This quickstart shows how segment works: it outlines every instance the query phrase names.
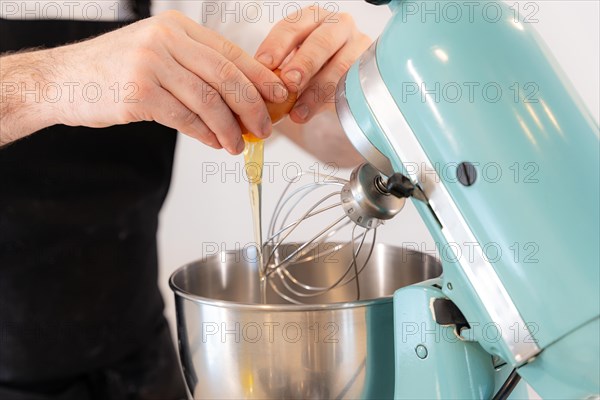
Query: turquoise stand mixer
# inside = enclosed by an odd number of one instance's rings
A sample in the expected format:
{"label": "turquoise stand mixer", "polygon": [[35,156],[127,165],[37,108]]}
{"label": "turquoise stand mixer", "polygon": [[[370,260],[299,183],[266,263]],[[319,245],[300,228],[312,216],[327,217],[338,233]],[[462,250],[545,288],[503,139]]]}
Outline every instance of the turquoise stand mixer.
{"label": "turquoise stand mixer", "polygon": [[[599,130],[533,27],[516,19],[509,5],[499,2],[426,2],[371,0],[373,4],[388,4],[394,15],[381,36],[339,82],[337,96],[337,114],[349,139],[379,175],[371,184],[387,196],[411,198],[438,246],[443,268],[442,277],[398,290],[394,296],[395,398],[506,398],[521,378],[543,398],[600,398],[600,273],[599,242],[600,221]],[[493,383],[501,366],[507,371],[500,385]]]}

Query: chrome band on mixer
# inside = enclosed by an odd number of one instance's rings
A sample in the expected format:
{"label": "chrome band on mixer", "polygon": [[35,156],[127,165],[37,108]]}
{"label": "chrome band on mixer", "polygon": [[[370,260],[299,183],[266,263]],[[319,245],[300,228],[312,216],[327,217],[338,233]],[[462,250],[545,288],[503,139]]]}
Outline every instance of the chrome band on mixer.
{"label": "chrome band on mixer", "polygon": [[390,160],[375,147],[362,132],[351,112],[346,96],[346,84],[347,72],[340,80],[336,90],[336,99],[335,97],[336,110],[340,123],[343,128],[346,135],[355,148],[368,162],[376,167],[380,171],[388,176],[394,173]]}
{"label": "chrome band on mixer", "polygon": [[[420,185],[428,199],[431,208],[442,225],[442,234],[449,243],[457,243],[463,255],[468,253],[465,244],[478,243],[450,195],[437,174],[430,161],[386,86],[377,64],[376,53],[377,41],[361,57],[359,68],[360,84],[370,110],[395,151],[403,162],[411,161],[427,167],[419,169],[428,174],[435,174],[435,179],[428,179],[413,172],[409,178]],[[540,349],[534,341],[527,342],[523,341],[515,342],[510,327],[517,323],[531,334],[520,314],[493,267],[484,257],[481,248],[477,246],[478,251],[474,251],[473,259],[469,260],[459,254],[456,254],[459,264],[492,320],[498,323],[502,338],[512,355],[516,363],[521,364],[539,353]]]}

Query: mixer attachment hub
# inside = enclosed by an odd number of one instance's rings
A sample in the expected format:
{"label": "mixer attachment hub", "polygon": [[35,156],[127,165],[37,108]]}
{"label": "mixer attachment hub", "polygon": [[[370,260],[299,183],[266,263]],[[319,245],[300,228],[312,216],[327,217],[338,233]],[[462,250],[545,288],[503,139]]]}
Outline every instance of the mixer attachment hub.
{"label": "mixer attachment hub", "polygon": [[388,192],[380,174],[374,167],[369,164],[362,164],[355,169],[352,173],[349,181],[344,186],[341,193],[342,206],[349,218],[356,224],[362,227],[370,229],[378,226],[385,220],[391,219],[404,208],[405,199],[392,195]]}

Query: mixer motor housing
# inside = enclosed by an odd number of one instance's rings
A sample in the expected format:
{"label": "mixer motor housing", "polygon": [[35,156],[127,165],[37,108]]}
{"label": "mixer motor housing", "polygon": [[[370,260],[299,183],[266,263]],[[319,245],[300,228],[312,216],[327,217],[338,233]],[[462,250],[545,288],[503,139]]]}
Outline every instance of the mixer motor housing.
{"label": "mixer motor housing", "polygon": [[[453,249],[450,257],[442,257],[443,276],[435,295],[447,297],[461,312],[469,323],[454,346],[474,343],[489,356],[487,369],[462,374],[465,382],[503,361],[544,397],[583,398],[598,396],[600,385],[598,356],[600,352],[599,235],[599,130],[550,53],[531,26],[514,19],[507,3],[491,2],[501,16],[493,22],[478,12],[469,18],[428,22],[413,12],[414,2],[396,0],[389,2],[394,15],[379,39],[349,71],[337,87],[337,112],[348,138],[372,166],[386,177],[398,172],[408,176],[427,198],[413,202],[437,244]],[[438,363],[427,363],[432,372],[411,383],[401,377],[402,365],[396,365],[396,397],[410,397],[420,392],[421,397],[438,398],[455,394],[445,378],[454,361],[437,357]],[[418,307],[423,311],[422,322],[430,322],[431,312],[420,300],[432,287],[422,286],[401,289],[395,296],[404,309]],[[412,353],[415,363],[421,361],[412,341],[398,341],[403,328],[396,319],[396,353]],[[427,347],[430,357],[449,345],[432,342]],[[566,184],[582,186],[582,190],[567,195],[559,188]],[[471,97],[465,88],[478,88],[481,97]],[[481,351],[473,351],[476,361],[481,363]],[[492,337],[486,327],[493,326],[498,334]],[[478,376],[477,380],[489,383],[489,377]],[[454,95],[463,87],[463,96]]]}

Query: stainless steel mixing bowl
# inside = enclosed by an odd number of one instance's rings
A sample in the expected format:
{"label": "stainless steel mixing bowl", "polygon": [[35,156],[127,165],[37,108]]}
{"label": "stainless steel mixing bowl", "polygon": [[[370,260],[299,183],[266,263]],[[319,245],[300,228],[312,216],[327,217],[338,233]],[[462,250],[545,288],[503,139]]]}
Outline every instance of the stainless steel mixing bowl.
{"label": "stainless steel mixing bowl", "polygon": [[[394,357],[392,295],[397,288],[439,276],[442,268],[433,257],[414,251],[377,244],[365,269],[360,275],[360,300],[356,301],[356,285],[351,283],[312,300],[312,304],[297,305],[288,304],[272,291],[267,291],[267,304],[260,304],[260,286],[256,258],[252,251],[226,252],[184,266],[171,275],[170,284],[175,293],[180,353],[186,381],[191,394],[197,399],[296,399],[393,398]],[[350,245],[334,251],[326,244],[316,249],[310,258],[288,268],[305,281],[325,286],[334,282],[343,274],[352,258]]]}

